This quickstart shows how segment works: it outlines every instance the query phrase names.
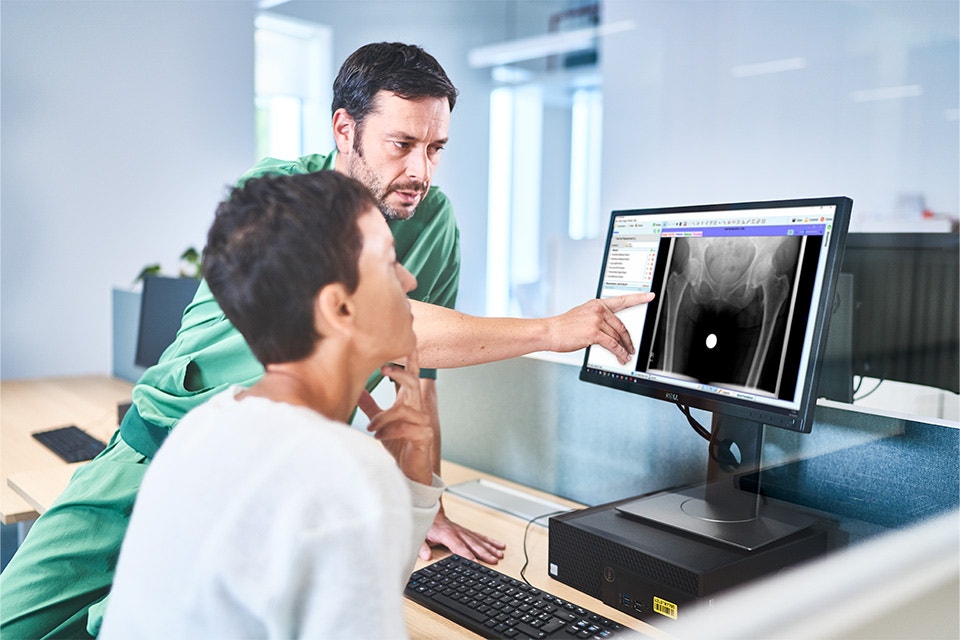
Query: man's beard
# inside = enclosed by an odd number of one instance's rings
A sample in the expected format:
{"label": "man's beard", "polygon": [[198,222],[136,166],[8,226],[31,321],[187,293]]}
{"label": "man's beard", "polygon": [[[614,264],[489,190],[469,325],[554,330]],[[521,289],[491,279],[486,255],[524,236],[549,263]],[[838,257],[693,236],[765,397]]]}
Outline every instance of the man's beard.
{"label": "man's beard", "polygon": [[401,184],[386,184],[368,165],[359,149],[355,146],[355,152],[347,166],[350,176],[358,180],[369,189],[377,201],[379,209],[387,220],[406,220],[412,218],[417,207],[405,208],[392,207],[386,203],[387,196],[394,191],[407,191],[421,194],[417,206],[421,203],[426,191],[426,184],[418,181],[413,181]]}

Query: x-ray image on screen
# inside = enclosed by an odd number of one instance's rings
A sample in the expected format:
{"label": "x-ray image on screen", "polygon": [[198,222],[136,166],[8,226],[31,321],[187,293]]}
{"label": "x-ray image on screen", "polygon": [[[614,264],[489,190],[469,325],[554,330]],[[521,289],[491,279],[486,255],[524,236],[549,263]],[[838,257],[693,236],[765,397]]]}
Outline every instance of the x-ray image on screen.
{"label": "x-ray image on screen", "polygon": [[653,342],[646,370],[726,388],[745,390],[774,397],[792,397],[795,390],[802,334],[791,330],[795,325],[801,332],[810,309],[812,290],[810,275],[816,269],[821,238],[793,235],[758,236],[663,237],[659,251],[655,289],[660,291],[660,304],[653,310]]}
{"label": "x-ray image on screen", "polygon": [[637,292],[652,292],[656,296],[649,302],[617,312],[635,345],[635,358],[623,364],[609,351],[596,345],[586,351],[579,379],[677,404],[691,422],[690,408],[713,413],[713,427],[753,434],[764,424],[804,433],[810,431],[830,315],[836,297],[840,263],[852,202],[846,196],[691,206],[617,210],[612,212],[597,293],[600,300]]}

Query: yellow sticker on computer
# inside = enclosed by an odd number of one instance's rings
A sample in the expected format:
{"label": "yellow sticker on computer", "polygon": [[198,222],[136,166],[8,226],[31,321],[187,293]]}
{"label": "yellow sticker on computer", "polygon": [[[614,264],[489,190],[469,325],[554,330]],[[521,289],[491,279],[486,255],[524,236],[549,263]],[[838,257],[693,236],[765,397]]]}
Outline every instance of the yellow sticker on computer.
{"label": "yellow sticker on computer", "polygon": [[653,610],[657,613],[675,620],[678,618],[678,605],[658,597],[654,596],[653,599]]}

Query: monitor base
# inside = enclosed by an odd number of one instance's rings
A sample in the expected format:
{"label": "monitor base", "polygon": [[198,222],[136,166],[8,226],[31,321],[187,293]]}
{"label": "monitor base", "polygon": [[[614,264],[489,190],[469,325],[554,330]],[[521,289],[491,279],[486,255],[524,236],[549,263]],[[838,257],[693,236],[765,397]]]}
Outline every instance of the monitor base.
{"label": "monitor base", "polygon": [[[727,496],[727,499],[743,502],[732,509],[727,509],[727,505],[714,503],[706,498],[708,490],[703,486],[672,492],[661,493],[632,500],[617,507],[617,511],[626,516],[659,525],[665,526],[751,551],[780,540],[815,523],[815,518],[782,506],[757,502],[758,495],[743,491],[741,496]],[[755,514],[743,516],[736,514],[748,513],[753,505]]]}

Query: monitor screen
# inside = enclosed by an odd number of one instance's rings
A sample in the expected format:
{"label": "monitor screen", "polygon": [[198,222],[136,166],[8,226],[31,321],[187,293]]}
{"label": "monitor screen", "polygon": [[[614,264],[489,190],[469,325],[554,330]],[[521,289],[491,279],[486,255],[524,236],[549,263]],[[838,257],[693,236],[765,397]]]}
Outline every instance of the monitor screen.
{"label": "monitor screen", "polygon": [[141,299],[140,317],[135,358],[135,365],[142,367],[150,367],[157,363],[164,350],[173,342],[180,327],[183,313],[195,295],[200,281],[194,278],[178,277],[149,276],[144,278]]}
{"label": "monitor screen", "polygon": [[[842,270],[852,278],[850,361],[853,375],[880,380],[890,380],[933,387],[960,394],[960,236],[956,233],[850,233],[847,237]],[[871,388],[860,388],[860,394],[870,393]]]}
{"label": "monitor screen", "polygon": [[634,360],[622,366],[610,352],[598,346],[588,348],[579,378],[583,380],[759,423],[805,432],[810,430],[819,360],[825,341],[825,328],[853,201],[846,197],[823,198],[613,211],[611,217],[598,291],[601,299],[628,293],[651,291],[657,294],[653,302],[618,313],[637,347]]}

